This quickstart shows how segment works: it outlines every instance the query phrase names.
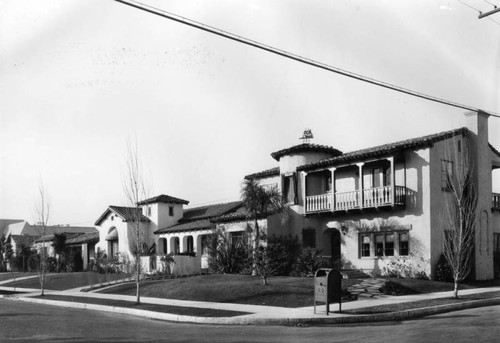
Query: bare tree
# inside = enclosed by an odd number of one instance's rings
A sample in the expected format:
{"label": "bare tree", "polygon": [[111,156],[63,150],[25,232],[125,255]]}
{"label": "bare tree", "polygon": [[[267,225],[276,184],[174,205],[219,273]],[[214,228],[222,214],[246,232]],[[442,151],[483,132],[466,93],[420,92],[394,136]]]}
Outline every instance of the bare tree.
{"label": "bare tree", "polygon": [[131,237],[133,244],[133,270],[136,286],[136,302],[140,305],[140,284],[144,275],[144,271],[141,262],[141,256],[147,252],[147,244],[145,240],[145,232],[141,228],[142,210],[139,205],[140,201],[148,198],[149,190],[145,177],[142,162],[140,161],[138,148],[136,139],[132,142],[129,138],[127,141],[126,164],[123,180],[123,190],[130,207],[133,208],[132,214],[133,218],[133,237]]}
{"label": "bare tree", "polygon": [[40,254],[40,259],[38,267],[39,278],[41,290],[41,295],[44,295],[45,286],[46,282],[47,264],[47,241],[46,237],[51,205],[50,200],[42,179],[41,178],[39,182],[38,193],[38,198],[35,202],[34,209],[36,215],[37,221],[36,227],[38,232],[42,239],[42,246]]}
{"label": "bare tree", "polygon": [[446,181],[446,185],[442,185],[447,189],[448,193],[445,204],[445,212],[443,217],[444,241],[443,254],[451,270],[454,282],[454,290],[453,294],[454,298],[458,298],[458,292],[459,284],[468,276],[472,269],[475,235],[475,230],[477,219],[477,190],[474,178],[474,164],[471,157],[469,141],[464,137],[463,147],[455,149],[447,146],[446,156],[447,160],[444,159],[442,168],[445,173]]}

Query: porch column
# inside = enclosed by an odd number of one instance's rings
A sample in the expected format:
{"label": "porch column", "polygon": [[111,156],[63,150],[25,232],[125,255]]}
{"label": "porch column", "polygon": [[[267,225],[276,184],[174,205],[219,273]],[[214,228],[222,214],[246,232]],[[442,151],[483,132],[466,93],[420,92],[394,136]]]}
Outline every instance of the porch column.
{"label": "porch column", "polygon": [[84,272],[86,269],[87,271],[89,258],[88,253],[88,243],[84,243],[83,245],[82,243],[82,254],[83,264],[83,268]]}
{"label": "porch column", "polygon": [[364,162],[362,163],[357,163],[357,165],[359,169],[359,195],[359,207],[361,210],[364,206],[364,184],[363,167],[365,163]]}
{"label": "porch column", "polygon": [[307,184],[306,180],[307,174],[308,173],[303,171],[301,172],[302,180],[302,193],[304,213],[305,215],[307,212],[307,189],[306,191]]}
{"label": "porch column", "polygon": [[335,183],[335,172],[336,168],[330,168],[331,176],[331,189],[332,193],[331,202],[332,200],[331,209],[333,213],[335,210],[336,197],[335,192],[336,194]]}
{"label": "porch column", "polygon": [[391,203],[393,207],[395,204],[395,171],[394,156],[388,158],[389,162],[390,160],[391,179]]}

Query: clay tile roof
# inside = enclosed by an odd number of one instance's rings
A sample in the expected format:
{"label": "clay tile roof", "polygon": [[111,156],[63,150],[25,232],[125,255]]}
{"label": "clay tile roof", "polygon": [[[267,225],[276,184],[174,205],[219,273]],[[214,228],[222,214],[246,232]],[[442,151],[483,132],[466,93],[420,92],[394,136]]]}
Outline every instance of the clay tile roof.
{"label": "clay tile roof", "polygon": [[[99,225],[101,222],[107,215],[110,211],[121,217],[126,222],[135,220],[134,219],[135,212],[138,208],[132,207],[110,206],[109,207],[99,218],[95,223],[95,225]],[[141,216],[140,218],[141,222],[150,222],[150,219],[145,216],[142,214],[142,210],[138,209],[141,211]]]}
{"label": "clay tile roof", "polygon": [[244,178],[248,180],[253,179],[258,179],[267,177],[272,176],[278,176],[280,175],[280,171],[279,167],[275,167],[275,168],[268,169],[263,171],[247,175]]}
{"label": "clay tile roof", "polygon": [[17,246],[22,245],[28,246],[30,245],[39,237],[37,236],[17,235],[10,235],[11,240],[15,242]]}
{"label": "clay tile roof", "polygon": [[179,224],[169,227],[161,229],[158,230],[154,232],[155,234],[173,232],[186,231],[206,229],[211,229],[215,227],[213,223],[208,219],[202,219],[200,220],[192,221]]}
{"label": "clay tile roof", "polygon": [[276,152],[271,153],[271,155],[274,159],[278,161],[283,156],[296,153],[305,152],[321,152],[328,153],[332,155],[332,157],[342,155],[342,152],[330,146],[314,144],[310,143],[304,143],[302,144],[283,149]]}
{"label": "clay tile roof", "polygon": [[157,234],[169,232],[188,231],[198,229],[210,229],[214,227],[212,220],[215,218],[229,214],[241,209],[242,205],[242,201],[235,201],[233,202],[202,206],[185,210],[184,213],[183,218],[179,220],[179,223],[173,226],[162,228],[153,233]]}
{"label": "clay tile roof", "polygon": [[232,202],[219,204],[202,206],[185,210],[183,217],[180,222],[192,221],[202,219],[208,219],[220,216],[228,213],[233,211],[242,206],[241,201]]}
{"label": "clay tile roof", "polygon": [[88,243],[97,243],[99,240],[99,232],[94,232],[90,233],[86,233],[71,237],[67,237],[66,244],[71,245],[83,244]]}
{"label": "clay tile roof", "polygon": [[168,203],[181,204],[185,204],[185,205],[189,204],[189,201],[174,197],[167,195],[161,194],[163,195],[156,196],[142,201],[137,204],[139,205],[143,205],[155,203]]}
{"label": "clay tile roof", "polygon": [[317,162],[304,165],[297,168],[297,170],[310,170],[322,167],[330,166],[363,160],[367,158],[388,155],[408,150],[417,149],[431,146],[436,142],[458,135],[465,135],[467,131],[466,127],[434,134],[405,140],[364,149],[348,153],[335,157],[322,160]]}

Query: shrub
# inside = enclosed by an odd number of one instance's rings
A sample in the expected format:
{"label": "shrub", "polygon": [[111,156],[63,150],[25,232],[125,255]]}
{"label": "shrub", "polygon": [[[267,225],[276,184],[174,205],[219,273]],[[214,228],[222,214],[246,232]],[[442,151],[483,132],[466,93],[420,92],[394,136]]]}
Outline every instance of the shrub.
{"label": "shrub", "polygon": [[[272,251],[270,254],[274,256],[271,258],[279,259],[279,265],[273,274],[278,275],[286,276],[291,275],[297,262],[301,252],[301,247],[298,236],[294,237],[290,235],[278,237],[273,236],[267,240],[267,246],[271,247]],[[267,237],[263,236],[263,241]],[[280,256],[275,256],[278,254]]]}
{"label": "shrub", "polygon": [[330,265],[329,261],[320,256],[321,250],[304,250],[299,257],[294,269],[293,273],[295,276],[310,277],[314,276],[316,271],[321,268],[329,267]]}
{"label": "shrub", "polygon": [[212,272],[233,274],[242,272],[248,270],[251,259],[250,249],[248,243],[248,239],[246,235],[242,238],[235,240],[234,241],[225,230],[220,229],[216,229],[213,234],[208,237],[208,263],[209,267]]}
{"label": "shrub", "polygon": [[402,285],[400,283],[389,280],[387,280],[381,287],[379,290],[383,293],[389,295],[397,295],[414,294],[415,292],[409,288]]}
{"label": "shrub", "polygon": [[453,275],[452,270],[443,254],[442,253],[437,263],[436,272],[436,279],[437,281],[448,282],[453,282]]}

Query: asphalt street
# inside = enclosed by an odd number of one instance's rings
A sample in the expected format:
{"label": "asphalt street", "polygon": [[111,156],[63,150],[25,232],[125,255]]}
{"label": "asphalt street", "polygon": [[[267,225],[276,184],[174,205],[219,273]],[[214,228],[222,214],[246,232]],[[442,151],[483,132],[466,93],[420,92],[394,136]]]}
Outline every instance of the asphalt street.
{"label": "asphalt street", "polygon": [[86,310],[71,309],[47,305],[27,303],[0,298],[0,342],[36,341],[41,342],[84,342],[88,341],[105,342],[279,342],[386,342],[390,341],[409,342],[498,342],[500,335],[500,305],[466,310],[426,317],[418,320],[398,322],[387,322],[374,324],[308,327],[260,326],[217,326],[171,323],[125,315]]}

